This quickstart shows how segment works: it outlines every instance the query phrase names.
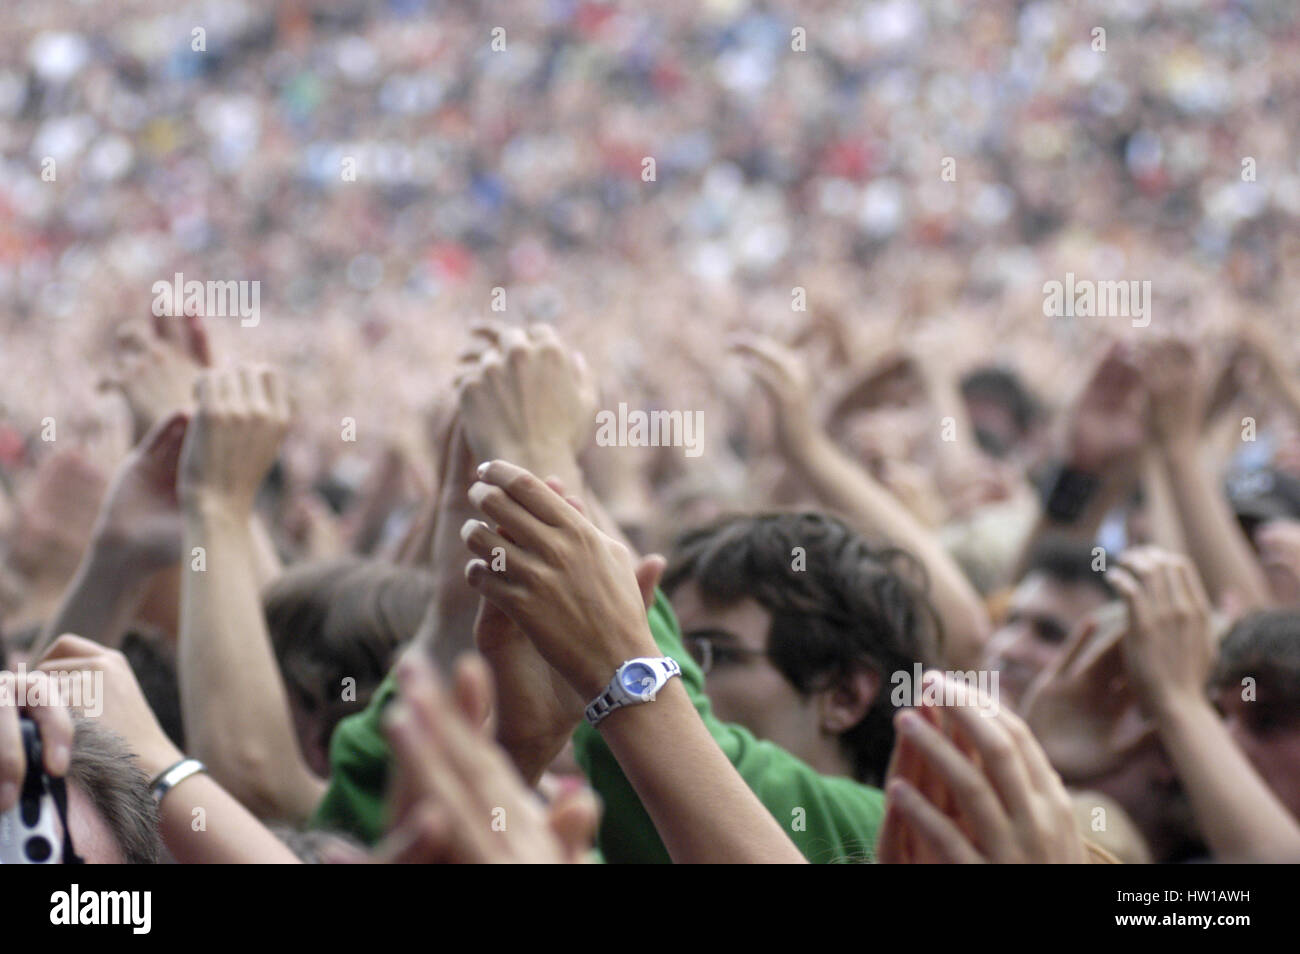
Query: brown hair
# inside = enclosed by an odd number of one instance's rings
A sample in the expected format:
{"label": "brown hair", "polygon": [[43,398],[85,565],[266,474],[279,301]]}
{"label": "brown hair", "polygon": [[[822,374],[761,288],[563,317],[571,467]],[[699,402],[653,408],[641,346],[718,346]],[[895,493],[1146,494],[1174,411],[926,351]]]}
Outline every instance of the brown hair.
{"label": "brown hair", "polygon": [[121,737],[105,727],[86,718],[77,718],[68,781],[86,795],[109,829],[125,864],[157,864],[162,850],[156,805],[146,778],[137,765],[135,757]]}
{"label": "brown hair", "polygon": [[[287,690],[306,711],[324,716],[325,745],[337,721],[363,708],[391,665],[397,649],[414,636],[432,600],[433,580],[428,572],[378,561],[345,558],[302,565],[286,571],[263,592],[263,605],[273,647]],[[355,700],[344,700],[342,690],[344,678],[355,679]]]}

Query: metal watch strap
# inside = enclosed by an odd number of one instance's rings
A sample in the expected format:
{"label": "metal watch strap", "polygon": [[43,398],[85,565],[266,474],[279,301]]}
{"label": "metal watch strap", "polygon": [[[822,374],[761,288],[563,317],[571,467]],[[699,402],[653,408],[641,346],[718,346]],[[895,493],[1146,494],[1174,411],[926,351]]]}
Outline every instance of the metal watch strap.
{"label": "metal watch strap", "polygon": [[[619,667],[607,688],[585,708],[585,715],[589,724],[595,727],[614,710],[632,704],[637,704],[643,700],[631,701],[622,700],[615,690],[623,668],[630,663],[638,660],[629,660]],[[662,667],[663,679],[658,688],[662,688],[672,677],[681,675],[681,667],[673,658],[665,656],[656,658],[643,658],[639,661],[655,663]]]}
{"label": "metal watch strap", "polygon": [[585,712],[587,721],[594,727],[608,715],[616,706],[612,689],[607,687],[601,694],[586,707]]}

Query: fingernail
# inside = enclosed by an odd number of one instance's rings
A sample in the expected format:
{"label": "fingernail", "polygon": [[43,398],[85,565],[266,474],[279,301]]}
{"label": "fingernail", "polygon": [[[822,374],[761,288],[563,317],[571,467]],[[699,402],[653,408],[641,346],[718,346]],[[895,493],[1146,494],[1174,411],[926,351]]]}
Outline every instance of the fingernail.
{"label": "fingernail", "polygon": [[476,472],[479,478],[486,478],[488,469],[491,463],[486,461],[479,464],[476,469]]}
{"label": "fingernail", "polygon": [[898,718],[898,726],[900,731],[909,734],[914,733],[919,725],[919,718],[914,712],[908,711],[903,711]]}

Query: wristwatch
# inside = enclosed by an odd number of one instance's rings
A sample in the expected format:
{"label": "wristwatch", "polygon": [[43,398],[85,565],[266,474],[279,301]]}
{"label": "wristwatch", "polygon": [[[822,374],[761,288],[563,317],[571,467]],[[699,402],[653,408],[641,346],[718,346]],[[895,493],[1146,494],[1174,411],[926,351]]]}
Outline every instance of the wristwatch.
{"label": "wristwatch", "polygon": [[614,710],[622,707],[652,702],[661,688],[673,677],[681,675],[681,668],[676,661],[668,657],[639,657],[627,661],[618,668],[607,688],[585,708],[586,720],[595,727]]}

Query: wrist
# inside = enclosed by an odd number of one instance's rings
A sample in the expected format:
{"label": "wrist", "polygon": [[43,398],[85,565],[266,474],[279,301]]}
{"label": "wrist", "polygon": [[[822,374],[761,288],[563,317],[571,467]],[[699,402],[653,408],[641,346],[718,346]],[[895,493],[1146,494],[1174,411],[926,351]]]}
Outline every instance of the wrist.
{"label": "wrist", "polygon": [[136,758],[138,767],[147,778],[153,779],[184,758],[184,754],[164,737],[136,749]]}
{"label": "wrist", "polygon": [[1211,709],[1210,703],[1199,690],[1158,682],[1143,693],[1144,698],[1151,715],[1163,727],[1182,725]]}
{"label": "wrist", "polygon": [[589,703],[605,691],[621,666],[629,660],[636,658],[657,658],[663,655],[654,641],[646,625],[643,633],[629,634],[627,638],[620,640],[608,651],[594,656],[590,663],[583,665],[582,670],[574,674],[571,684],[581,697],[584,704]]}
{"label": "wrist", "polygon": [[181,489],[180,502],[188,520],[231,520],[247,522],[252,512],[252,502],[232,493],[214,489],[197,488],[193,489]]}
{"label": "wrist", "polygon": [[563,750],[565,745],[581,722],[581,717],[570,720],[565,730],[542,734],[533,734],[526,737],[513,737],[498,730],[497,742],[504,749],[526,784],[534,789],[546,771]]}
{"label": "wrist", "polygon": [[610,712],[595,728],[611,746],[617,739],[633,745],[643,745],[652,734],[674,724],[676,717],[688,710],[694,714],[694,706],[679,677],[670,679],[659,691],[653,702],[639,705],[623,706]]}

